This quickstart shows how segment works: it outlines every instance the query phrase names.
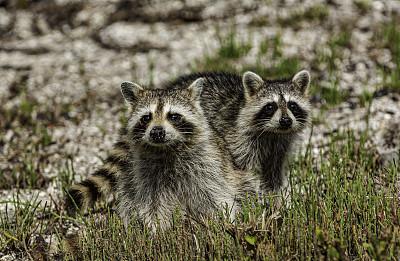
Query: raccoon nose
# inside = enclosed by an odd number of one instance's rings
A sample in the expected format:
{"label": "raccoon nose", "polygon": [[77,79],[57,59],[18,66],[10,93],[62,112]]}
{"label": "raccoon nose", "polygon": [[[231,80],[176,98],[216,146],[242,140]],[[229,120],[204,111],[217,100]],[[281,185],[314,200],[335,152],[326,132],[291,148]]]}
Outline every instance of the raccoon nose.
{"label": "raccoon nose", "polygon": [[165,135],[165,131],[162,126],[155,126],[150,132],[150,136],[153,140],[156,143],[160,143],[164,141]]}
{"label": "raccoon nose", "polygon": [[280,125],[283,127],[290,127],[292,124],[292,119],[289,117],[282,117],[279,121]]}

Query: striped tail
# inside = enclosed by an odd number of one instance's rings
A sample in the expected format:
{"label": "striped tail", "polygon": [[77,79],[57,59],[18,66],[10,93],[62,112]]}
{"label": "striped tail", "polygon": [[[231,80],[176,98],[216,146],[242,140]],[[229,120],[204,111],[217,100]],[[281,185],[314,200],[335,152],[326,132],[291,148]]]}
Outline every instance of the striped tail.
{"label": "striped tail", "polygon": [[76,212],[78,209],[83,211],[90,207],[92,207],[98,200],[107,198],[115,192],[117,188],[117,184],[121,171],[126,171],[129,165],[128,159],[129,153],[129,144],[125,141],[121,140],[115,144],[113,149],[103,165],[85,180],[71,187],[65,200],[65,205],[68,215],[75,216]]}

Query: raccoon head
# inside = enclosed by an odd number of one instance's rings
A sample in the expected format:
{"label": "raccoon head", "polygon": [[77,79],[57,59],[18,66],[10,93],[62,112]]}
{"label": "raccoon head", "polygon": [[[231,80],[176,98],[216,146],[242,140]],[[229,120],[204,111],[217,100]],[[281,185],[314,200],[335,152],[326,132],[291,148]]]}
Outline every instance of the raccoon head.
{"label": "raccoon head", "polygon": [[290,79],[270,81],[264,80],[256,74],[251,72],[246,72],[243,76],[243,83],[245,91],[246,105],[242,112],[246,122],[247,126],[251,126],[252,130],[260,133],[271,134],[285,134],[298,132],[304,129],[310,121],[311,107],[308,98],[308,90],[310,82],[310,75],[307,71],[303,70]]}
{"label": "raccoon head", "polygon": [[127,130],[136,145],[142,145],[145,147],[171,148],[175,145],[187,145],[194,140],[202,133],[203,124],[205,120],[200,105],[200,96],[203,84],[203,79],[199,78],[185,89],[146,89],[137,84],[129,82],[123,82],[121,85],[121,92],[128,106],[127,115]]}

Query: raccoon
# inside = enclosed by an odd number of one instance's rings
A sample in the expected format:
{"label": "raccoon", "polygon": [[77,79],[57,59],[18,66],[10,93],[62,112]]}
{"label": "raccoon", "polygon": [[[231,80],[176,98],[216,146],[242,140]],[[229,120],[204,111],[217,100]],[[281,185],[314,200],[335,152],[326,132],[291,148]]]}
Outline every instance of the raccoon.
{"label": "raccoon", "polygon": [[204,79],[204,85],[201,97],[201,105],[211,126],[227,145],[235,164],[239,169],[251,171],[257,174],[262,187],[262,191],[266,193],[270,192],[277,193],[287,186],[287,177],[285,173],[285,162],[292,151],[296,142],[301,139],[303,131],[310,126],[311,116],[311,106],[309,102],[308,93],[310,82],[310,74],[304,69],[289,79],[273,80],[266,80],[252,72],[247,72],[240,76],[232,73],[222,72],[199,73],[181,76],[167,86],[169,88],[183,87],[188,83],[200,77]]}
{"label": "raccoon", "polygon": [[169,227],[173,211],[178,207],[181,214],[190,216],[200,220],[205,216],[213,214],[220,206],[227,206],[231,209],[230,216],[233,220],[239,208],[237,202],[246,197],[247,193],[254,195],[256,186],[248,172],[235,169],[224,142],[209,126],[200,103],[200,96],[203,88],[204,80],[200,77],[183,88],[149,90],[133,83],[125,82],[121,84],[121,91],[128,106],[126,127],[122,129],[119,140],[103,166],[87,179],[69,190],[71,197],[67,199],[67,209],[74,209],[74,201],[80,210],[89,207],[99,199],[117,191],[118,211],[125,224],[129,224],[133,214],[154,230],[156,226],[156,219],[162,230]]}

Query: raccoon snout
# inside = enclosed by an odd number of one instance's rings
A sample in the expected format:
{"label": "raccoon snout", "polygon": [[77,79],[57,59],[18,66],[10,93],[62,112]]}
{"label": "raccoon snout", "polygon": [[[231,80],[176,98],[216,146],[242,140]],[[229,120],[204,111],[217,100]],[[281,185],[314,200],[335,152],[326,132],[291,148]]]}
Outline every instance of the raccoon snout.
{"label": "raccoon snout", "polygon": [[282,127],[289,127],[291,126],[293,121],[292,120],[290,117],[282,117],[279,121],[279,122]]}
{"label": "raccoon snout", "polygon": [[150,132],[150,137],[153,139],[154,143],[160,143],[164,142],[165,136],[165,131],[163,127],[161,126],[155,126]]}

